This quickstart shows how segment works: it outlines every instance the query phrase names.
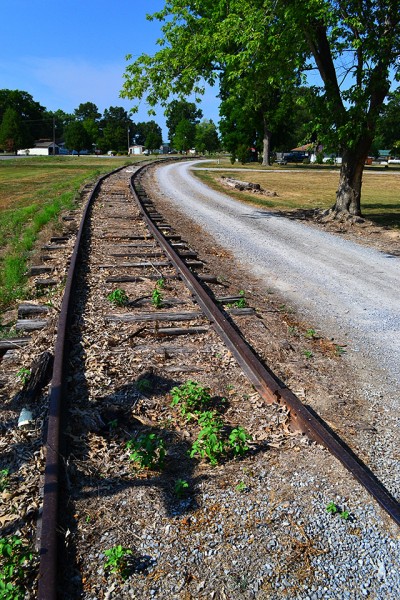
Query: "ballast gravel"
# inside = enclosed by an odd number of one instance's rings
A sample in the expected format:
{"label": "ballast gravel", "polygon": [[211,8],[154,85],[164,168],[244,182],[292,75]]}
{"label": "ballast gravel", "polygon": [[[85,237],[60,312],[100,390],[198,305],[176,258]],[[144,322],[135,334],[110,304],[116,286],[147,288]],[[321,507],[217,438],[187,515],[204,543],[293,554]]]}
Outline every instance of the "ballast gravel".
{"label": "ballast gravel", "polygon": [[[368,598],[393,600],[398,597],[400,540],[395,527],[383,528],[381,517],[356,484],[346,488],[350,495],[337,495],[341,484],[333,483],[342,471],[329,457],[331,473],[321,475],[311,461],[324,450],[311,446],[301,448],[302,458],[297,465],[286,456],[256,457],[244,461],[236,487],[230,481],[229,467],[217,468],[197,484],[195,494],[172,505],[165,505],[158,488],[133,490],[120,499],[121,505],[130,504],[132,513],[132,528],[140,534],[133,559],[134,571],[125,583],[108,578],[108,592],[98,595],[94,590],[84,598],[109,598],[234,599],[238,598],[266,600],[285,598],[300,600],[327,599],[331,600]],[[108,547],[121,540],[116,514],[114,518],[116,535],[105,533],[102,540]],[[327,512],[326,507],[332,500],[340,511],[349,509],[348,520]],[[304,459],[310,461],[307,471],[298,468]],[[148,519],[144,519],[142,505],[146,501]],[[99,582],[106,574],[101,567],[98,572]],[[286,462],[286,477],[282,477],[282,462]],[[155,521],[152,514],[159,514]],[[93,554],[92,559],[101,558]]]}

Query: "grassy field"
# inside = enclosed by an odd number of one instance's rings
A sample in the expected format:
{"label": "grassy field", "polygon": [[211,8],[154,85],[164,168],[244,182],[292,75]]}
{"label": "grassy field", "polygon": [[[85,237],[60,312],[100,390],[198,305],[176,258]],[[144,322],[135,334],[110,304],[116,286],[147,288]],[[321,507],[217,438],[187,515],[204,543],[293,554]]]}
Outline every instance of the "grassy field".
{"label": "grassy field", "polygon": [[84,184],[95,180],[102,175],[120,166],[139,160],[141,157],[130,159],[126,157],[116,158],[62,156],[58,157],[34,157],[0,160],[0,309],[6,308],[15,298],[22,297],[26,283],[25,275],[29,253],[32,249],[39,233],[48,223],[57,221],[61,212],[72,208],[78,192]]}
{"label": "grassy field", "polygon": [[[209,170],[195,172],[198,177],[213,188],[226,193],[227,189],[219,181],[221,175],[248,182],[258,183],[266,190],[277,192],[277,197],[265,197],[243,192],[229,191],[229,194],[238,199],[268,208],[285,211],[299,209],[328,208],[334,204],[339,175],[339,168],[330,166],[308,166],[298,165],[279,167],[262,167],[258,164],[233,166],[226,160],[220,160],[220,164],[205,162],[203,168],[209,166]],[[365,170],[363,179],[362,200],[362,209],[364,217],[381,225],[400,228],[400,169],[393,167],[387,169],[380,167],[370,167]]]}

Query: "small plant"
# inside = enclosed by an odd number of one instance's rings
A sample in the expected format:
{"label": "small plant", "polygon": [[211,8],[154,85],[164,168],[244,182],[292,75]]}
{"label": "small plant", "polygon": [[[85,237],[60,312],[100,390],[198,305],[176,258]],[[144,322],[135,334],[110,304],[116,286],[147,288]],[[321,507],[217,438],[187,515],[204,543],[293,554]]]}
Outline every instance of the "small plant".
{"label": "small plant", "polygon": [[288,326],[288,334],[292,336],[297,337],[299,335],[298,328],[295,326]]}
{"label": "small plant", "polygon": [[0,492],[4,491],[8,488],[10,484],[9,475],[9,470],[7,469],[3,469],[1,470],[0,471]]}
{"label": "small plant", "polygon": [[246,431],[243,427],[239,426],[231,431],[228,440],[228,446],[229,450],[233,451],[234,456],[242,456],[250,449],[246,442],[252,438]]}
{"label": "small plant", "polygon": [[22,587],[25,576],[25,572],[24,568],[32,559],[32,554],[29,549],[18,536],[15,535],[3,538],[0,539],[0,597],[5,600],[18,600],[26,596]]}
{"label": "small plant", "polygon": [[348,520],[350,516],[350,515],[349,511],[345,510],[343,510],[339,507],[333,502],[331,502],[326,506],[326,511],[330,514],[338,514],[340,518],[344,520]]}
{"label": "small plant", "polygon": [[164,441],[154,433],[149,433],[147,434],[141,434],[138,438],[129,440],[126,445],[127,448],[132,451],[129,458],[138,464],[140,468],[155,469],[162,469],[164,463],[165,453]]}
{"label": "small plant", "polygon": [[236,490],[239,492],[243,492],[247,490],[247,488],[246,484],[242,481],[240,483],[236,485]]}
{"label": "small plant", "polygon": [[196,455],[200,456],[200,458],[208,458],[211,464],[215,466],[220,458],[224,455],[225,451],[224,441],[221,436],[221,432],[223,425],[221,418],[213,411],[207,411],[200,414],[198,422],[201,428],[197,438],[193,444],[190,453],[191,458]]}
{"label": "small plant", "polygon": [[309,359],[313,357],[313,352],[309,350],[303,350],[303,355],[308,359]]}
{"label": "small plant", "polygon": [[327,505],[326,510],[329,514],[335,514],[338,512],[338,508],[336,504],[332,501]]}
{"label": "small plant", "polygon": [[155,308],[159,308],[162,306],[163,300],[163,295],[158,288],[159,287],[155,287],[152,293],[152,304]]}
{"label": "small plant", "polygon": [[132,554],[132,550],[126,548],[121,545],[117,545],[104,552],[104,555],[108,558],[104,566],[105,568],[118,575],[123,579],[126,579],[129,573],[129,558]]}
{"label": "small plant", "polygon": [[338,357],[339,356],[343,355],[346,351],[344,347],[340,345],[336,344],[335,347],[335,353]]}
{"label": "small plant", "polygon": [[239,300],[235,302],[235,306],[239,308],[246,308],[247,306],[247,302],[245,298],[245,292],[244,290],[240,290],[239,292],[240,300]]}
{"label": "small plant", "polygon": [[126,305],[128,301],[128,297],[125,291],[121,289],[118,288],[114,290],[107,296],[107,300],[109,300],[113,305],[118,306],[124,306]]}
{"label": "small plant", "polygon": [[171,406],[173,407],[179,404],[181,409],[181,414],[188,417],[190,419],[193,412],[200,412],[209,405],[211,398],[209,388],[205,388],[195,381],[189,380],[185,384],[172,388],[171,393],[172,399]]}
{"label": "small plant", "polygon": [[230,308],[234,307],[239,308],[246,308],[247,306],[247,302],[245,298],[245,292],[244,290],[240,290],[239,293],[240,299],[235,301],[234,303],[231,303],[227,305]]}
{"label": "small plant", "polygon": [[19,382],[20,381],[24,386],[27,383],[31,374],[31,370],[26,368],[22,368],[17,372],[16,376]]}
{"label": "small plant", "polygon": [[156,281],[156,287],[159,289],[164,289],[165,285],[165,279],[163,278],[161,278]]}
{"label": "small plant", "polygon": [[305,333],[305,337],[309,339],[313,339],[318,336],[317,335],[316,331],[314,329],[310,328]]}
{"label": "small plant", "polygon": [[189,485],[187,481],[182,479],[178,479],[175,483],[174,488],[175,495],[179,498],[183,498],[187,495],[189,487]]}
{"label": "small plant", "polygon": [[136,382],[136,386],[137,390],[141,393],[147,393],[151,392],[153,388],[153,384],[152,383],[149,379],[145,378],[141,379]]}

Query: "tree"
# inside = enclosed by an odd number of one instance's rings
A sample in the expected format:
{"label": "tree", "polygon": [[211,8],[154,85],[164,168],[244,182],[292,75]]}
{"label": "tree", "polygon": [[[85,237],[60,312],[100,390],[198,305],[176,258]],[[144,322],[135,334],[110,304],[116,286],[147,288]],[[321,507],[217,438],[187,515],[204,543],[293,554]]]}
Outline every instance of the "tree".
{"label": "tree", "polygon": [[66,113],[60,109],[54,111],[46,111],[44,114],[44,120],[46,124],[45,137],[48,138],[52,138],[54,133],[53,126],[55,126],[55,135],[56,139],[64,139],[64,130],[68,124],[75,120],[75,118],[73,114]]}
{"label": "tree", "polygon": [[130,144],[131,128],[133,129],[133,123],[126,110],[121,107],[110,107],[109,109],[105,109],[100,124],[101,130],[101,134],[97,144],[105,150],[113,150],[128,153],[128,137]]}
{"label": "tree", "polygon": [[152,120],[144,124],[144,128],[145,138],[144,144],[148,150],[153,151],[160,148],[162,144],[162,131],[160,126],[153,120]]}
{"label": "tree", "polygon": [[24,125],[25,132],[30,140],[28,144],[22,142],[21,148],[25,148],[32,145],[32,141],[44,137],[49,124],[46,120],[45,108],[35,101],[31,95],[25,91],[2,89],[0,91],[0,124],[4,117],[6,110],[10,108],[14,110]]}
{"label": "tree", "polygon": [[189,120],[183,119],[178,124],[176,128],[175,133],[172,139],[172,144],[175,149],[179,152],[188,152],[188,150],[194,146],[195,136],[196,131],[194,123],[190,122]]}
{"label": "tree", "polygon": [[[154,56],[143,55],[127,66],[122,95],[129,98],[145,98],[152,108],[159,102],[165,106],[171,93],[186,96],[193,92],[199,96],[203,91],[202,79],[212,85],[221,74],[228,79],[234,90],[238,80],[245,79],[248,87],[252,81],[245,73],[267,73],[267,83],[282,91],[281,84],[289,72],[291,83],[302,72],[317,68],[321,79],[320,94],[322,111],[314,116],[314,129],[320,141],[340,152],[342,159],[338,190],[331,215],[346,214],[356,216],[361,214],[361,192],[363,168],[375,134],[377,120],[390,86],[390,69],[395,67],[400,51],[400,0],[281,0],[218,0],[166,0],[163,9],[152,17],[163,22],[161,48]],[[258,93],[259,77],[253,77],[254,89]],[[286,60],[282,60],[285,51],[289,53]]]}
{"label": "tree", "polygon": [[377,124],[376,138],[375,138],[377,149],[389,149],[399,153],[397,146],[400,139],[400,88],[397,88],[396,90],[388,95],[388,101],[384,106],[380,117]]}
{"label": "tree", "polygon": [[205,119],[198,123],[195,127],[195,137],[194,144],[197,152],[204,154],[207,152],[210,153],[217,151],[220,147],[220,143],[216,126],[215,125],[212,120]]}
{"label": "tree", "polygon": [[67,147],[70,151],[75,150],[79,156],[82,150],[90,148],[91,141],[89,136],[82,122],[80,121],[72,121],[65,129],[65,143]]}
{"label": "tree", "polygon": [[201,109],[197,108],[195,103],[182,99],[180,100],[174,100],[170,102],[165,111],[166,119],[166,123],[168,130],[169,140],[172,140],[178,125],[182,120],[186,120],[195,125],[198,124],[203,115]]}
{"label": "tree", "polygon": [[5,110],[0,126],[0,147],[9,152],[14,152],[16,155],[18,149],[27,148],[33,145],[33,138],[21,117],[16,110],[10,107]]}
{"label": "tree", "polygon": [[98,108],[94,103],[90,102],[82,103],[74,111],[75,116],[77,120],[86,121],[84,120],[90,119],[94,121],[99,121],[101,117],[101,113],[99,112]]}

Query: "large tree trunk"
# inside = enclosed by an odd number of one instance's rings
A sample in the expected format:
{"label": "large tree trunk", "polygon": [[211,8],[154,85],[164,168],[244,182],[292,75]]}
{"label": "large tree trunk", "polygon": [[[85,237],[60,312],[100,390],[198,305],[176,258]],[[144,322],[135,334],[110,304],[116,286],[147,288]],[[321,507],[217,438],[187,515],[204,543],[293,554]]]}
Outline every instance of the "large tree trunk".
{"label": "large tree trunk", "polygon": [[370,135],[364,135],[352,149],[344,149],[342,156],[342,163],[340,173],[338,189],[336,193],[336,202],[332,209],[332,214],[340,216],[346,214],[356,217],[361,215],[361,199],[362,177],[366,159],[371,146],[372,141]]}
{"label": "large tree trunk", "polygon": [[266,166],[270,165],[270,158],[271,138],[271,132],[268,127],[267,121],[265,117],[263,117],[263,160],[262,165]]}

